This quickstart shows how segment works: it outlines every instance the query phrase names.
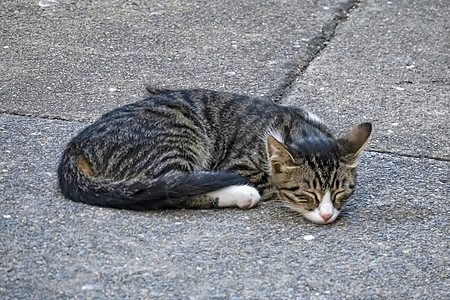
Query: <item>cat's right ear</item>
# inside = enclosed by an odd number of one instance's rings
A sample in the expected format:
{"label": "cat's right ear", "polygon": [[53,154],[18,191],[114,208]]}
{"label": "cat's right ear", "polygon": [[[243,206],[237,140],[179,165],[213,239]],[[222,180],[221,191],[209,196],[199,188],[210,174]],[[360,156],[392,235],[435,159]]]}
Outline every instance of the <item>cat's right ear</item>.
{"label": "cat's right ear", "polygon": [[345,161],[349,166],[354,167],[358,164],[358,159],[361,153],[369,139],[372,133],[372,125],[369,123],[363,123],[356,126],[351,130],[343,137],[337,140],[338,148]]}
{"label": "cat's right ear", "polygon": [[278,173],[282,172],[282,168],[286,166],[292,166],[294,163],[294,159],[285,146],[272,136],[269,135],[267,138],[267,151],[269,159],[270,166],[273,172]]}

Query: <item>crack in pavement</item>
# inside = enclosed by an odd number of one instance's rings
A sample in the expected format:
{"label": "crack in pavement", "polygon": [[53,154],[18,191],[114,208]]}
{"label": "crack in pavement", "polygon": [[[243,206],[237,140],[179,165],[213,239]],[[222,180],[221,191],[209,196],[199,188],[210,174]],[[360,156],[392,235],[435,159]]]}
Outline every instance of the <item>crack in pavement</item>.
{"label": "crack in pavement", "polygon": [[439,157],[435,156],[423,155],[416,155],[404,153],[399,153],[390,151],[382,150],[371,149],[369,150],[364,150],[365,152],[374,153],[384,154],[397,156],[402,157],[414,158],[423,159],[427,159],[445,162],[450,162],[450,159],[446,158]]}
{"label": "crack in pavement", "polygon": [[0,111],[0,114],[3,114],[13,116],[25,117],[27,118],[34,119],[55,120],[71,122],[80,122],[79,120],[71,119],[64,118],[59,116],[43,115],[39,115],[28,113],[22,113],[11,111]]}
{"label": "crack in pavement", "polygon": [[348,18],[348,13],[358,7],[358,3],[362,0],[350,0],[344,3],[340,3],[334,10],[336,15],[330,21],[322,26],[321,34],[315,36],[310,40],[307,53],[302,56],[296,68],[295,68],[288,73],[285,82],[271,94],[267,96],[270,100],[277,102],[281,101],[284,96],[288,94],[297,78],[304,72],[315,58],[319,56],[321,52],[325,49],[335,34],[336,28]]}
{"label": "crack in pavement", "polygon": [[[0,111],[0,115],[3,114],[7,115],[12,116],[22,117],[32,119],[54,120],[61,121],[71,123],[83,123],[87,126],[92,122],[84,122],[77,120],[51,116],[42,116],[30,114],[19,113],[3,111]],[[428,159],[437,161],[450,162],[450,159],[435,156],[425,155],[416,155],[404,153],[400,153],[389,151],[373,149],[366,149],[365,152],[372,153],[376,153],[404,157],[422,159]],[[2,129],[0,126],[0,132]]]}

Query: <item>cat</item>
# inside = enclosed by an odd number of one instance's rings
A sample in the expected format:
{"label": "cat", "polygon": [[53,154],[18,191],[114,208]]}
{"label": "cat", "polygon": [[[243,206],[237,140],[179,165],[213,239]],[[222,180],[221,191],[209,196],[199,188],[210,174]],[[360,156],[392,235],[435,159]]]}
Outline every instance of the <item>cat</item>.
{"label": "cat", "polygon": [[341,138],[335,139],[328,128],[313,114],[299,107],[281,105],[269,100],[228,93],[205,90],[155,90],[149,98],[119,108],[105,114],[71,140],[62,155],[58,170],[58,181],[63,195],[75,201],[99,206],[123,209],[144,210],[171,208],[217,208],[228,207],[251,208],[256,206],[260,200],[278,200],[302,214],[306,219],[319,224],[327,224],[333,222],[355,189],[358,159],[372,132],[372,126],[369,122],[357,125]]}

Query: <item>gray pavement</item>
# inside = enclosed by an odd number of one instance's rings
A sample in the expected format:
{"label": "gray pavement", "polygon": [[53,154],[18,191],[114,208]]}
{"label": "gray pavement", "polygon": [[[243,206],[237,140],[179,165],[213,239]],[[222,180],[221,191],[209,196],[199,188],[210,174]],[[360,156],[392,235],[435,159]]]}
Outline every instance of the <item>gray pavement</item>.
{"label": "gray pavement", "polygon": [[[449,133],[448,118],[449,96],[449,8],[446,1],[252,1],[110,1],[106,2],[22,1],[0,2],[0,252],[0,299],[100,298],[170,299],[449,299],[449,252],[448,207]],[[361,162],[357,192],[338,220],[329,226],[314,225],[275,203],[264,203],[254,210],[178,210],[143,212],[118,211],[74,203],[63,198],[56,187],[55,170],[64,144],[80,130],[107,110],[143,98],[147,84],[181,88],[200,87],[270,97],[286,103],[305,106],[315,112],[340,134],[358,122],[373,121],[375,133]]]}

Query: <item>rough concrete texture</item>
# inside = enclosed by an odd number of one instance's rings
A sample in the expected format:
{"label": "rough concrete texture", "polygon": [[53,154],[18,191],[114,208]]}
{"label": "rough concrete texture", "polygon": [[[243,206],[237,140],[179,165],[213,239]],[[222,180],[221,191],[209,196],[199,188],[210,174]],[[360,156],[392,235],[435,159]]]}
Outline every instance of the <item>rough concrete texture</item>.
{"label": "rough concrete texture", "polygon": [[299,63],[309,59],[316,46],[316,39],[324,35],[322,28],[344,14],[345,9],[351,6],[342,1],[261,1],[257,0],[247,1],[115,1],[79,2],[59,1],[55,3],[46,1],[50,6],[43,8],[35,1],[22,1],[1,1],[0,10],[2,21],[2,49],[0,69],[4,75],[0,79],[2,83],[0,110],[19,114],[91,121],[108,110],[143,97],[147,85],[187,88],[199,87],[257,95],[275,94]]}
{"label": "rough concrete texture", "polygon": [[[346,6],[325,1],[235,2],[132,1],[96,3],[39,1],[4,1],[0,3],[0,73],[0,297],[6,299],[317,299],[449,299],[448,218],[448,126],[445,121],[448,113],[448,8],[445,1],[360,1],[345,20],[337,8]],[[314,225],[276,203],[263,203],[253,210],[174,210],[135,212],[98,208],[71,202],[61,196],[56,185],[55,170],[64,144],[91,120],[108,109],[140,98],[147,83],[184,87],[202,87],[279,97],[283,103],[305,104],[341,133],[357,122],[372,120],[376,130],[368,152],[362,157],[357,193],[336,222],[326,226]]]}

